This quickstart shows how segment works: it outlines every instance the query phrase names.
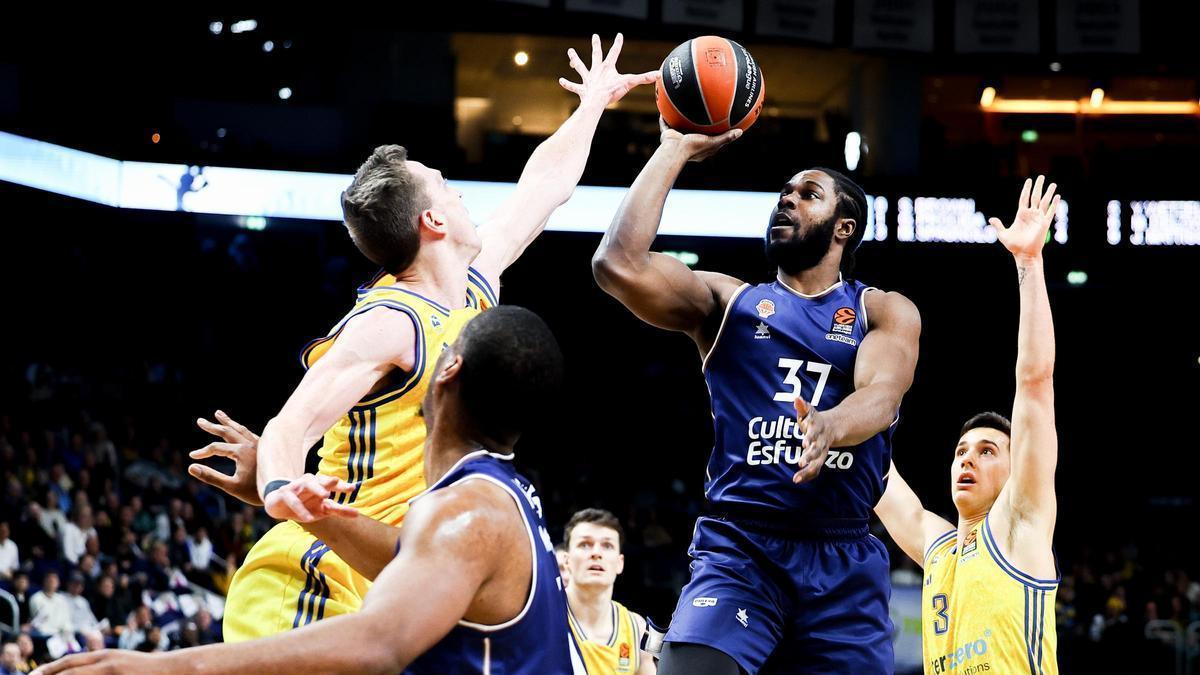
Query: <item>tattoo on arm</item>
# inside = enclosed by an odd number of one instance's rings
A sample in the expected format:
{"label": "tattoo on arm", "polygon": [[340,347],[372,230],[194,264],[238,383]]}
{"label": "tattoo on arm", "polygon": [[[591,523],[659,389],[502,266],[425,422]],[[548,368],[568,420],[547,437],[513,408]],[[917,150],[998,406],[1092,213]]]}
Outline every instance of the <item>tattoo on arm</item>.
{"label": "tattoo on arm", "polygon": [[1022,286],[1027,276],[1028,268],[1022,266],[1018,268],[1018,286]]}

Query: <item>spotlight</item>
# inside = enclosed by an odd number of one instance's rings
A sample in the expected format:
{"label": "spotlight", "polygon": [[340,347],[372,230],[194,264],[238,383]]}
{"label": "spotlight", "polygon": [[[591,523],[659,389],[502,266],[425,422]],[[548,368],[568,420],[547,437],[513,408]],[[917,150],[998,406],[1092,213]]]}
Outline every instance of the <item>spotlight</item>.
{"label": "spotlight", "polygon": [[515,64],[522,67],[526,65],[529,61],[529,54],[524,51],[518,51],[514,54],[513,59]]}
{"label": "spotlight", "polygon": [[994,103],[997,93],[995,87],[987,86],[982,91],[980,99],[980,105],[984,107],[989,107]]}
{"label": "spotlight", "polygon": [[278,90],[278,97],[282,100],[288,100],[292,95],[292,90],[288,87],[283,87]]}

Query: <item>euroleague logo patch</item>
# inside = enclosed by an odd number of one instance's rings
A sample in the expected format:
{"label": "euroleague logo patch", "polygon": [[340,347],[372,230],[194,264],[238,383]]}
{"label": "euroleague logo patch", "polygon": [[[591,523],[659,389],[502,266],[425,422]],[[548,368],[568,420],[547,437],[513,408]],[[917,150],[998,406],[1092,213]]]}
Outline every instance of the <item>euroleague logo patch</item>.
{"label": "euroleague logo patch", "polygon": [[775,313],[775,305],[773,301],[766,299],[761,299],[755,307],[755,308],[759,316],[764,319],[767,319]]}
{"label": "euroleague logo patch", "polygon": [[857,341],[850,337],[853,333],[854,327],[857,321],[857,313],[853,308],[847,307],[841,307],[834,314],[831,326],[826,336],[826,340],[838,342],[849,345],[853,347],[857,347]]}

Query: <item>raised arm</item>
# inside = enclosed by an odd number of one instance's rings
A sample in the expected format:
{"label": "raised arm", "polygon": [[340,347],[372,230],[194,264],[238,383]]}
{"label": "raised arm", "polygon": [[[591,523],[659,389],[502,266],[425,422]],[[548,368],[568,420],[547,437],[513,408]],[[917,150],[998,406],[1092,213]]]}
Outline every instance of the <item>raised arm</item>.
{"label": "raised arm", "polygon": [[923,567],[925,551],[937,536],[955,528],[951,523],[924,508],[919,498],[899,473],[893,461],[890,467],[884,494],[874,509],[889,535],[904,552],[919,565]]}
{"label": "raised arm", "polygon": [[695,272],[673,257],[649,251],[658,231],[667,194],[688,161],[701,161],[741,135],[740,129],[715,137],[693,134],[684,135],[663,126],[660,146],[634,182],[622,203],[592,260],[593,274],[600,287],[621,302],[643,321],[661,328],[688,333],[706,350],[700,330],[742,282],[731,277],[712,273]]}
{"label": "raised arm", "polygon": [[[304,376],[277,416],[267,424],[259,442],[257,464],[257,493],[262,496],[268,484],[278,480],[288,481],[303,476],[307,450],[394,368],[406,370],[412,367],[415,355],[415,328],[408,314],[381,307],[356,316],[347,323],[330,349]],[[303,522],[312,519],[304,505],[298,503],[292,490],[276,489],[264,498],[266,510],[272,517]]]}
{"label": "raised arm", "polygon": [[569,63],[581,76],[582,82],[577,84],[560,77],[559,84],[580,97],[580,105],[556,132],[539,145],[528,160],[513,194],[478,230],[484,247],[472,265],[496,288],[501,273],[518,258],[529,244],[540,234],[553,211],[569,199],[584,170],[597,124],[606,106],[618,101],[635,86],[654,82],[656,73],[624,74],[617,72],[616,64],[623,42],[623,36],[618,34],[607,56],[603,57],[599,35],[592,35],[591,66],[585,67],[573,48],[568,50]]}
{"label": "raised arm", "polygon": [[1033,534],[1048,552],[1057,512],[1054,484],[1058,453],[1054,411],[1053,375],[1055,356],[1054,326],[1043,271],[1042,250],[1059,201],[1053,183],[1043,192],[1044,177],[1039,176],[1035,184],[1026,181],[1013,224],[1007,228],[996,218],[990,220],[1002,243],[1012,254],[1016,263],[1020,302],[1016,380],[1011,433],[1011,475],[997,502],[999,508],[1009,507],[1014,531]]}
{"label": "raised arm", "polygon": [[919,312],[912,302],[899,293],[868,292],[864,299],[870,324],[868,332],[859,346],[854,373],[855,391],[830,410],[817,411],[798,400],[797,405],[804,437],[800,468],[792,479],[798,483],[813,479],[819,472],[830,447],[854,446],[881,432],[895,421],[903,397],[912,384],[918,356],[921,321]]}
{"label": "raised arm", "polygon": [[494,575],[510,552],[503,535],[513,531],[513,520],[518,517],[509,497],[500,495],[508,504],[482,491],[500,489],[477,481],[430,497],[413,508],[405,522],[402,550],[377,579],[359,612],[327,619],[265,639],[215,645],[151,655],[119,650],[107,650],[74,655],[43,667],[39,673],[119,673],[126,675],[161,672],[214,675],[252,672],[258,675],[292,675],[299,670],[316,673],[377,674],[398,673],[452,630],[459,620],[469,616],[481,587]]}

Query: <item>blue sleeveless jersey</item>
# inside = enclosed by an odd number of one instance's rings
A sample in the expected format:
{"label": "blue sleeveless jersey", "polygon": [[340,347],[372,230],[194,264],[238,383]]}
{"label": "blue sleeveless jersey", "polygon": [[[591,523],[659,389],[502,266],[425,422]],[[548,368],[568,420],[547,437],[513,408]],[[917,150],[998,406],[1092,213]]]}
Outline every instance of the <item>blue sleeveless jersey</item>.
{"label": "blue sleeveless jersey", "polygon": [[805,296],[778,282],[741,287],[730,301],[716,339],[703,365],[714,417],[715,446],[707,466],[706,496],[715,509],[784,514],[798,524],[835,519],[867,519],[881,496],[890,459],[892,427],[854,447],[832,448],[817,479],[801,486],[791,482],[803,450],[793,402],[800,395],[820,410],[831,409],[854,391],[853,377],[858,347],[869,329],[863,294],[872,288],[855,281],[842,281],[818,296]]}
{"label": "blue sleeveless jersey", "polygon": [[[404,673],[421,674],[471,673],[503,675],[553,675],[586,673],[580,653],[569,628],[567,604],[551,539],[544,523],[540,498],[528,480],[516,472],[511,462],[512,456],[479,451],[467,455],[424,494],[470,480],[486,480],[506,489],[521,510],[530,542],[533,562],[533,575],[527,603],[518,616],[503,624],[491,626],[462,621],[447,635],[410,665]],[[417,598],[418,602],[431,601],[436,602],[436,598]]]}

